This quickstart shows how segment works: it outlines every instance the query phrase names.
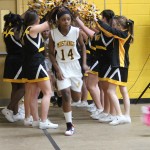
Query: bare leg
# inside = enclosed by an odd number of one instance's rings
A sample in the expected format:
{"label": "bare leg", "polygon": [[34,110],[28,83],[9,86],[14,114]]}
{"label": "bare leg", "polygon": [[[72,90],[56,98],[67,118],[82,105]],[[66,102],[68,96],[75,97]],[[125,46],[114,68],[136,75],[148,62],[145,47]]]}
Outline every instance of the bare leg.
{"label": "bare leg", "polygon": [[124,105],[125,115],[130,116],[130,101],[127,88],[126,86],[119,86],[121,94],[122,94]]}
{"label": "bare leg", "polygon": [[33,117],[34,122],[35,121],[38,121],[39,120],[38,109],[38,96],[40,91],[37,85],[37,83],[30,83],[30,88],[31,92],[30,99],[30,110]]}
{"label": "bare leg", "polygon": [[46,121],[47,117],[48,117],[48,113],[50,104],[51,92],[52,92],[51,87],[49,80],[45,80],[47,81],[38,82],[38,85],[41,90],[42,90],[43,96],[41,106],[41,118],[42,122]]}
{"label": "bare leg", "polygon": [[110,83],[109,82],[108,91],[107,89],[109,99],[111,100],[114,106],[116,113],[116,115],[121,116],[122,114],[122,113],[119,102],[116,92],[116,89],[117,85]]}
{"label": "bare leg", "polygon": [[105,81],[102,81],[101,83],[102,89],[104,93],[104,113],[105,113],[109,114],[110,112],[110,102],[107,91],[108,89],[108,87],[109,83]]}
{"label": "bare leg", "polygon": [[89,73],[87,79],[86,84],[87,82],[87,88],[90,93],[91,96],[95,103],[97,108],[99,109],[103,109],[102,104],[101,106],[100,95],[100,90],[98,84],[98,80],[99,82],[98,77],[99,76]]}
{"label": "bare leg", "polygon": [[13,111],[14,115],[18,113],[18,104],[20,100],[24,95],[24,84],[20,83],[12,83],[12,89],[11,96],[11,100],[7,108],[8,108],[8,109]]}

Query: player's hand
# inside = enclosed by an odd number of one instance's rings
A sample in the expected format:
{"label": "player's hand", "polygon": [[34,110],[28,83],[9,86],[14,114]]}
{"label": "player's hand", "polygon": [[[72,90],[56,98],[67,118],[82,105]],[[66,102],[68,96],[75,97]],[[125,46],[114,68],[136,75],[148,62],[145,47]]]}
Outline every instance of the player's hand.
{"label": "player's hand", "polygon": [[63,80],[64,78],[64,77],[61,71],[60,70],[56,72],[57,79],[59,80]]}

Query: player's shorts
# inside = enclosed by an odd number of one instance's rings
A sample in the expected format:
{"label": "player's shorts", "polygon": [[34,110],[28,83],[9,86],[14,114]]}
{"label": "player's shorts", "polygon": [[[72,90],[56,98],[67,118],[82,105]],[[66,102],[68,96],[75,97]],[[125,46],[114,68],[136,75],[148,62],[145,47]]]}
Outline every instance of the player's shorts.
{"label": "player's shorts", "polygon": [[81,92],[83,82],[81,77],[76,77],[78,78],[73,77],[71,78],[66,78],[63,80],[57,80],[57,84],[58,90],[62,90],[67,88],[70,87],[73,91],[80,92]]}
{"label": "player's shorts", "polygon": [[57,80],[57,85],[59,90],[65,89],[66,88],[71,87],[72,90],[79,92],[81,91],[82,83],[82,76],[81,67],[78,60],[73,60],[75,61],[65,62],[57,62],[60,68],[65,79],[63,80]]}

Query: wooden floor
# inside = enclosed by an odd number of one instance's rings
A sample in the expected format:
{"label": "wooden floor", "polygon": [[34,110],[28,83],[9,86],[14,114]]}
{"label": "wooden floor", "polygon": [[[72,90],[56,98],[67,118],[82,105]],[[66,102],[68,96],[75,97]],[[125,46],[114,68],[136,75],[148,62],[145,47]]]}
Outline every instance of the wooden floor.
{"label": "wooden floor", "polygon": [[0,114],[0,150],[55,150],[53,149],[60,150],[58,149],[65,150],[150,150],[150,128],[142,124],[140,119],[141,117],[141,104],[133,105],[132,103],[131,108],[131,112],[132,124],[128,124],[115,126],[112,126],[108,124],[102,124],[97,121],[90,118],[90,113],[86,109],[80,108],[73,108],[73,123],[75,124],[75,128],[76,132],[73,136],[69,137],[64,136],[64,132],[66,128],[63,114],[61,108],[55,107],[51,107],[49,113],[49,117],[53,123],[59,123],[59,129],[54,129],[42,130],[34,128],[28,127],[23,126],[23,122],[9,123],[7,122],[2,114]]}

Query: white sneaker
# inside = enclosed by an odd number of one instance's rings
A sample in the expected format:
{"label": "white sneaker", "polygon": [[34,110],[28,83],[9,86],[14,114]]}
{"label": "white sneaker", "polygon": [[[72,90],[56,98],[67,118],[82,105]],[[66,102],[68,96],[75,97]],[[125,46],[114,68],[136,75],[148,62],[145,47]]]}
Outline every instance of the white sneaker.
{"label": "white sneaker", "polygon": [[95,106],[95,103],[92,103],[87,106],[88,108],[91,107]]}
{"label": "white sneaker", "polygon": [[96,111],[91,114],[93,115],[90,115],[92,119],[94,119],[98,120],[99,119],[99,115],[103,112],[103,109],[97,109]]}
{"label": "white sneaker", "polygon": [[99,114],[99,116],[98,120],[99,120],[107,116],[108,116],[108,114],[103,112]]}
{"label": "white sneaker", "polygon": [[124,116],[125,118],[125,123],[131,123],[131,117],[129,116]]}
{"label": "white sneaker", "polygon": [[65,133],[66,136],[70,136],[74,134],[75,130],[76,129],[72,126],[73,127],[69,130],[66,130]]}
{"label": "white sneaker", "polygon": [[125,118],[122,114],[121,116],[116,116],[114,120],[108,124],[113,125],[124,124],[125,122]]}
{"label": "white sneaker", "polygon": [[88,102],[87,101],[83,101],[76,106],[78,107],[88,107]]}
{"label": "white sneaker", "polygon": [[91,116],[90,114],[91,117],[99,114],[104,110],[102,109],[96,109],[96,111],[92,112]]}
{"label": "white sneaker", "polygon": [[5,107],[5,108],[1,110],[1,113],[5,116],[7,112],[8,109]]}
{"label": "white sneaker", "polygon": [[113,116],[110,114],[107,116],[99,119],[99,122],[104,123],[112,122],[115,118],[117,116]]}
{"label": "white sneaker", "polygon": [[2,114],[4,114],[6,119],[10,122],[14,122],[13,115],[13,111],[6,108],[5,107],[2,111]]}
{"label": "white sneaker", "polygon": [[44,122],[40,121],[39,126],[40,129],[46,129],[50,128],[54,129],[58,128],[58,124],[54,124],[50,121],[48,119]]}
{"label": "white sneaker", "polygon": [[79,102],[73,102],[72,101],[71,106],[73,106],[73,107],[78,105],[82,102],[81,101],[77,101]]}
{"label": "white sneaker", "polygon": [[19,107],[18,112],[22,114],[25,114],[24,105],[25,104],[19,104]]}
{"label": "white sneaker", "polygon": [[24,120],[25,116],[25,114],[19,112],[15,115],[13,115],[14,122],[15,121],[17,121]]}
{"label": "white sneaker", "polygon": [[30,117],[24,119],[24,125],[27,126],[32,126],[33,119],[31,115]]}
{"label": "white sneaker", "polygon": [[41,120],[35,121],[33,119],[32,126],[34,128],[39,127],[40,121]]}
{"label": "white sneaker", "polygon": [[89,107],[87,110],[92,113],[93,111],[94,113],[97,109],[96,106],[92,106],[94,107]]}

